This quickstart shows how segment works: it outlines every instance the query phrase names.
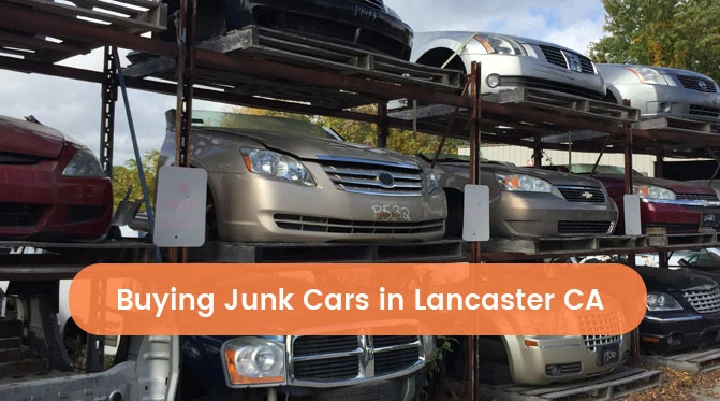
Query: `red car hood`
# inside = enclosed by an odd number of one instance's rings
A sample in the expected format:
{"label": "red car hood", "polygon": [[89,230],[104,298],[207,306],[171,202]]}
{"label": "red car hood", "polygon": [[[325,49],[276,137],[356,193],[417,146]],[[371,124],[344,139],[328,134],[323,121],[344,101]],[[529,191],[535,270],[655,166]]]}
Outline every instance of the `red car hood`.
{"label": "red car hood", "polygon": [[0,116],[0,151],[9,153],[47,158],[55,158],[59,157],[66,139],[61,132],[45,126],[23,120],[8,117]]}
{"label": "red car hood", "polygon": [[[716,195],[715,189],[691,183],[668,180],[654,177],[638,176],[633,176],[633,183],[636,185],[653,185],[663,187],[671,190],[676,193],[685,194],[703,194]],[[597,179],[604,183],[611,183],[618,185],[624,185],[624,175],[593,175],[592,177]]]}

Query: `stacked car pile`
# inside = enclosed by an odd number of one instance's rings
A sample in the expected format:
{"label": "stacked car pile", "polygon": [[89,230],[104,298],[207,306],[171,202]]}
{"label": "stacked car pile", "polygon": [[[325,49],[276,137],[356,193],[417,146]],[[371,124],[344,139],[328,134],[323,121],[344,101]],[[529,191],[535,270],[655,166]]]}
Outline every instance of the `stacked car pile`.
{"label": "stacked car pile", "polygon": [[[273,117],[195,111],[190,165],[208,171],[207,240],[238,243],[319,242],[419,242],[459,237],[464,223],[463,190],[469,182],[469,159],[444,154],[431,169],[432,156],[399,154],[385,149],[346,142],[340,133],[306,122]],[[708,77],[693,72],[628,65],[595,65],[588,57],[560,45],[503,34],[475,32],[414,32],[381,0],[322,2],[322,7],[309,0],[291,2],[219,0],[199,3],[198,18],[202,21],[199,39],[207,39],[250,24],[330,40],[418,63],[468,72],[473,60],[483,64],[482,89],[483,95],[521,87],[539,88],[615,103],[628,98],[646,117],[673,116],[720,121],[720,87]],[[83,145],[35,121],[0,119],[0,237],[13,239],[92,240],[107,236],[113,204],[111,184],[96,157]],[[604,236],[624,233],[622,214],[625,171],[609,166],[555,166],[542,169],[524,168],[483,160],[481,183],[490,189],[490,232],[492,238],[522,238]],[[488,339],[487,357],[510,363],[513,382],[533,385],[572,380],[613,370],[623,365],[629,349],[628,336],[537,337],[529,335]],[[700,279],[702,287],[688,287],[686,281],[662,282],[648,297],[647,330],[642,333],[647,343],[695,346],[719,335],[705,319],[720,319],[720,291],[713,279]],[[714,188],[645,177],[636,173],[633,191],[642,198],[642,219],[644,228],[661,227],[670,232],[696,232],[701,228],[720,228],[720,200]],[[159,167],[175,164],[175,113],[169,111]],[[694,321],[693,333],[667,332],[663,319]],[[428,355],[404,354],[411,365]],[[159,38],[175,42],[174,26]],[[134,228],[150,232],[147,222],[139,218]],[[168,2],[170,13],[178,8],[177,0]],[[599,351],[616,356],[610,359],[598,357]],[[417,340],[398,339],[403,347]],[[686,341],[691,333],[704,341]]]}

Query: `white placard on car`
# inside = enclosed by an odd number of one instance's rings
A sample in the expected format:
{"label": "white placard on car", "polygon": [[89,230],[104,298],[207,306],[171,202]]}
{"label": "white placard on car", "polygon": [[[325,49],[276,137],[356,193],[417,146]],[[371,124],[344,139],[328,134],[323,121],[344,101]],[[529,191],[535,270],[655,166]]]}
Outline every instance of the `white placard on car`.
{"label": "white placard on car", "polygon": [[489,226],[489,187],[481,185],[467,185],[464,192],[465,196],[464,203],[464,222],[463,226],[462,239],[469,242],[483,242],[488,241],[490,237]]}
{"label": "white placard on car", "polygon": [[166,166],[159,169],[155,222],[153,241],[158,247],[199,247],[205,244],[207,173],[204,169],[171,167]]}
{"label": "white placard on car", "polygon": [[625,232],[626,235],[642,235],[641,206],[641,197],[638,195],[625,195],[623,200],[624,202],[624,210]]}

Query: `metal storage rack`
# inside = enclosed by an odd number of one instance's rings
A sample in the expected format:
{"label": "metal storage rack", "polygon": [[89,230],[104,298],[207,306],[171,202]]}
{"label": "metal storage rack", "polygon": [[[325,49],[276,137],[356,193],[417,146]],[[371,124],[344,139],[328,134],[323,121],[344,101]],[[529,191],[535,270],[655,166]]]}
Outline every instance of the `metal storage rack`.
{"label": "metal storage rack", "polygon": [[[164,31],[168,15],[164,6],[152,0],[125,0],[113,3],[96,0],[78,0],[74,6],[46,0],[1,0],[0,5],[0,53],[16,56],[0,56],[0,69],[57,76],[102,85],[101,160],[109,175],[113,166],[114,116],[118,90],[116,48],[132,49],[155,57],[124,70],[127,87],[178,96],[177,155],[181,167],[188,167],[193,98],[281,111],[322,115],[377,123],[379,144],[384,147],[390,126],[450,137],[471,140],[471,183],[478,184],[480,168],[479,154],[481,142],[521,145],[534,149],[535,166],[541,166],[543,149],[571,150],[567,144],[543,143],[543,139],[573,130],[589,130],[604,133],[603,137],[573,142],[572,149],[625,154],[626,193],[632,194],[632,154],[656,154],[661,165],[663,157],[712,157],[720,144],[717,125],[669,119],[640,122],[637,110],[628,105],[617,105],[539,90],[521,89],[499,95],[479,96],[481,65],[474,65],[469,75],[413,64],[339,45],[254,27],[230,33],[224,38],[195,44],[194,23],[196,0],[182,0],[180,10],[174,17],[187,40],[177,44],[143,37],[139,33]],[[553,256],[652,253],[720,246],[716,232],[679,236],[660,234],[633,236],[611,236],[553,240],[524,241],[502,240],[482,244],[457,241],[438,242],[439,255],[408,257],[407,246],[401,257],[388,250],[381,259],[377,245],[357,245],[357,260],[417,260],[482,262],[536,259]],[[155,247],[141,242],[110,241],[96,244],[0,243],[0,247],[29,246],[54,250],[57,256],[26,256],[3,260],[0,277],[25,281],[69,279],[91,261],[150,261]],[[300,256],[291,253],[291,246],[246,246],[239,252],[237,244],[214,244],[202,250],[169,249],[170,261],[186,261],[190,258],[231,261],[241,254],[259,261],[280,251],[282,260],[297,260]],[[54,63],[102,47],[106,55],[103,72],[59,66]],[[474,399],[479,378],[474,340],[470,342],[469,396]],[[399,99],[415,100],[420,105],[414,115],[408,111],[388,113],[387,102]],[[101,346],[88,348],[89,371],[97,371],[102,360]],[[378,115],[345,111],[348,107],[365,104],[379,104]],[[123,17],[102,10],[125,13]]]}

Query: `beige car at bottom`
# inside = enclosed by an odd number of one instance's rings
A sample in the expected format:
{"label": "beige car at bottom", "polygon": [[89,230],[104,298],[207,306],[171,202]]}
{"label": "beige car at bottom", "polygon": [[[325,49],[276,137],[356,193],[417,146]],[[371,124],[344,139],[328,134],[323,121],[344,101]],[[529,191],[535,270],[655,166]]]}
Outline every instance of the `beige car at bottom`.
{"label": "beige car at bottom", "polygon": [[580,380],[585,378],[608,373],[624,365],[630,355],[631,335],[626,334],[621,336],[503,336],[481,337],[480,344],[482,350],[481,365],[484,361],[509,365],[510,377],[500,381],[510,380],[517,385],[543,385]]}
{"label": "beige car at bottom", "polygon": [[[300,120],[278,117],[233,113],[194,111],[190,147],[190,162],[192,167],[205,169],[208,174],[208,201],[206,241],[262,243],[385,242],[406,242],[439,240],[443,237],[447,211],[444,193],[433,171],[424,160],[383,149],[343,141],[338,132]],[[175,110],[166,111],[167,129],[159,160],[160,167],[173,165],[175,157]]]}

